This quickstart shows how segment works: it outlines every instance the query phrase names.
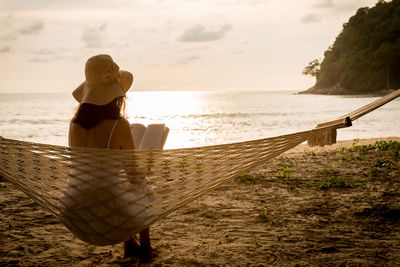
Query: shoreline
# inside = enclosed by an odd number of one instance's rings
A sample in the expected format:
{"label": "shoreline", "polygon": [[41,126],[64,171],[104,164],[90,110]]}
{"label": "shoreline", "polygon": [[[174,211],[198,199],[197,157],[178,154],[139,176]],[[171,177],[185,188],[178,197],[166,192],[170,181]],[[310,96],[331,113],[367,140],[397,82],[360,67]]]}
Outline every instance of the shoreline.
{"label": "shoreline", "polygon": [[[383,161],[391,157],[391,152],[372,149],[361,153],[348,150],[353,147],[354,140],[345,140],[331,146],[321,147],[312,147],[302,144],[265,163],[248,174],[239,177],[210,192],[154,224],[151,228],[152,245],[157,249],[157,256],[144,266],[161,265],[186,266],[191,265],[275,265],[279,266],[308,265],[396,265],[400,256],[399,238],[400,213],[400,162]],[[0,208],[0,238],[3,242],[0,246],[0,265],[67,265],[90,266],[107,265],[116,266],[137,264],[123,257],[123,245],[98,247],[81,242],[53,217],[8,182],[0,179]],[[400,141],[400,137],[360,139],[356,145],[374,144],[378,141]],[[381,162],[389,166],[374,167]]]}
{"label": "shoreline", "polygon": [[397,90],[395,89],[382,89],[378,91],[372,92],[367,91],[359,92],[355,92],[346,88],[342,87],[342,86],[338,84],[333,86],[324,88],[317,88],[314,86],[310,87],[310,88],[303,91],[298,92],[297,94],[304,94],[325,95],[349,95],[368,96],[383,96],[393,92]]}

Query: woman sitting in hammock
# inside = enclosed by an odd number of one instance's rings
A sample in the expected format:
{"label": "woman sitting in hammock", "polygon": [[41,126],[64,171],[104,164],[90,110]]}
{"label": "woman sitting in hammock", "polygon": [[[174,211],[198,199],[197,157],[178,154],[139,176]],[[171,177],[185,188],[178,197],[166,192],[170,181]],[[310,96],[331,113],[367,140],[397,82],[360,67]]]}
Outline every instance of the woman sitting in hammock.
{"label": "woman sitting in hammock", "polygon": [[[145,218],[146,209],[139,210],[138,205],[125,203],[141,202],[145,201],[142,194],[141,199],[137,200],[134,189],[126,190],[127,186],[134,187],[135,183],[126,179],[121,178],[121,172],[125,171],[129,175],[129,169],[120,166],[120,162],[115,163],[115,169],[101,170],[101,160],[96,166],[96,159],[85,159],[87,162],[76,162],[72,159],[73,170],[68,181],[68,186],[65,191],[62,200],[69,214],[69,221],[82,239],[97,238],[88,236],[92,233],[99,233],[113,240],[118,240],[116,236],[125,234],[123,229],[133,229],[131,224],[138,223],[141,214]],[[88,59],[85,68],[86,80],[73,92],[73,96],[80,104],[75,115],[71,121],[69,133],[69,146],[72,148],[76,147],[114,149],[135,149],[129,122],[124,118],[125,96],[133,81],[133,77],[130,72],[121,70],[109,55],[97,55]],[[124,255],[128,257],[149,257],[152,250],[150,243],[149,227],[140,232],[140,246],[133,236],[124,243]],[[101,244],[101,240],[96,243]]]}

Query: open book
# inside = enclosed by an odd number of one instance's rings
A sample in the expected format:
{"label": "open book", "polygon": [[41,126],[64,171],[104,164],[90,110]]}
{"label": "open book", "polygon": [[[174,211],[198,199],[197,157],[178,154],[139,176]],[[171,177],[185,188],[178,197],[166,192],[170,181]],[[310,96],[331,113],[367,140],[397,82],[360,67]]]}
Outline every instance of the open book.
{"label": "open book", "polygon": [[146,127],[142,124],[135,123],[130,125],[131,131],[134,141],[136,149],[162,149],[165,143],[169,132],[169,128],[164,125],[166,124],[151,124]]}

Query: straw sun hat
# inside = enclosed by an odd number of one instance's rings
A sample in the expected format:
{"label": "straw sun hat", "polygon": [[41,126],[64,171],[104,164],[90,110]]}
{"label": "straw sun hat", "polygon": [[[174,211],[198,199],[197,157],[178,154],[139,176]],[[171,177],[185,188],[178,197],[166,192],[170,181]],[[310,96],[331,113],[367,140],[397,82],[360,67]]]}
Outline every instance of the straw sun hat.
{"label": "straw sun hat", "polygon": [[114,99],[121,96],[125,96],[133,81],[133,75],[127,71],[119,70],[119,66],[114,62],[111,56],[102,54],[94,56],[88,59],[85,66],[85,74],[86,80],[77,88],[72,92],[73,96],[80,104],[87,103],[98,105],[104,105],[109,103]]}

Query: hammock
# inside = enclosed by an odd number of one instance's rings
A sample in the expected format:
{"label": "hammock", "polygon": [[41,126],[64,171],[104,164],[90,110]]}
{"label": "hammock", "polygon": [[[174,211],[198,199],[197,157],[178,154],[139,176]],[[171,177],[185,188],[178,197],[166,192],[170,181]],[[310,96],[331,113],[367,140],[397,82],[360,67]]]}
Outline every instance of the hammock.
{"label": "hammock", "polygon": [[0,137],[0,175],[12,183],[55,216],[76,236],[83,241],[97,245],[110,245],[125,241],[137,233],[186,204],[231,179],[258,166],[288,150],[308,140],[310,145],[332,144],[336,135],[336,129],[351,126],[351,121],[400,96],[400,89],[335,121],[318,125],[316,129],[264,139],[228,144],[180,149],[158,150],[112,150],[85,148],[73,148],[14,140]]}

